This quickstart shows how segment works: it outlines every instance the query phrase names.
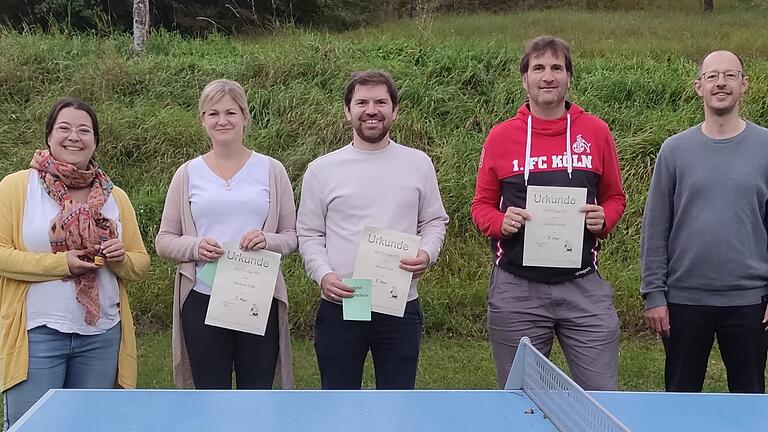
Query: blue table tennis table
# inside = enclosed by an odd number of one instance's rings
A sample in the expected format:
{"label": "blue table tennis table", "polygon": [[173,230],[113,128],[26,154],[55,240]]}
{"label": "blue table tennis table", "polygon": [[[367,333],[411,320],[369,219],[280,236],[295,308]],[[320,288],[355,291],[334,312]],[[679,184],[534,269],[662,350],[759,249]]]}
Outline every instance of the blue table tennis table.
{"label": "blue table tennis table", "polygon": [[527,343],[518,353],[505,390],[419,390],[325,391],[321,390],[209,391],[172,390],[50,390],[11,428],[11,432],[54,431],[103,431],[118,432],[159,431],[332,431],[336,432],[477,431],[585,432],[620,431],[768,431],[768,395],[698,394],[618,392],[585,392]]}

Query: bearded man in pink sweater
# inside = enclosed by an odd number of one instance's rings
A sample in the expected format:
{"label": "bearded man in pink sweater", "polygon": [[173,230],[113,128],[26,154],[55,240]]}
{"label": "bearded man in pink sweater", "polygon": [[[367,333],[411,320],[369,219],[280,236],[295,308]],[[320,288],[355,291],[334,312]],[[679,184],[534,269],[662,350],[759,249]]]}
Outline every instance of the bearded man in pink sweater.
{"label": "bearded man in pink sweater", "polygon": [[[323,389],[360,389],[364,362],[369,350],[373,357],[377,389],[410,389],[414,388],[422,329],[422,314],[417,291],[419,276],[436,261],[442,246],[448,217],[443,207],[433,164],[425,153],[396,143],[389,138],[389,129],[397,115],[398,93],[392,77],[384,71],[368,70],[353,73],[347,83],[344,100],[346,117],[353,129],[353,141],[344,147],[320,157],[309,164],[304,176],[297,222],[299,249],[309,276],[320,285],[321,297],[315,328],[315,346]],[[415,258],[400,260],[400,268],[413,274],[403,317],[372,312],[371,321],[347,321],[343,320],[342,299],[352,297],[355,291],[341,280],[352,276],[358,246],[366,225],[421,236],[421,242]]]}

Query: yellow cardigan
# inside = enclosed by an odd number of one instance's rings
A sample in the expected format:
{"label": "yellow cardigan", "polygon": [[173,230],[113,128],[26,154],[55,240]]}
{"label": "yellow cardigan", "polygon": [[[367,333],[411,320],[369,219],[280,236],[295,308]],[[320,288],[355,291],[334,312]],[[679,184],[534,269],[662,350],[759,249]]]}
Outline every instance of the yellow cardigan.
{"label": "yellow cardigan", "polygon": [[[28,186],[29,169],[7,175],[0,183],[0,391],[4,391],[27,379],[28,367],[28,340],[26,328],[26,298],[31,282],[37,282],[61,279],[70,275],[65,253],[36,253],[26,251],[23,241],[22,229],[24,208]],[[120,309],[121,339],[119,353],[117,381],[116,385],[125,388],[135,388],[137,380],[137,352],[134,328],[126,291],[123,281],[132,281],[141,278],[148,270],[150,261],[140,234],[134,210],[125,192],[115,186],[112,192],[118,207],[122,224],[122,238],[126,251],[126,259],[119,263],[111,262],[107,264],[117,277],[120,285]]]}

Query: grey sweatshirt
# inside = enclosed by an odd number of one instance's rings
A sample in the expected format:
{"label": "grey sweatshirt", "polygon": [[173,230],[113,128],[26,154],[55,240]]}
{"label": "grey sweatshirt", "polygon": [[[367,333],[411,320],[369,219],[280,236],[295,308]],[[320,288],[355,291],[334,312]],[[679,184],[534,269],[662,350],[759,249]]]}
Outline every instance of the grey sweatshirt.
{"label": "grey sweatshirt", "polygon": [[713,306],[734,306],[759,304],[768,291],[768,231],[766,221],[766,211],[768,207],[768,130],[747,121],[746,128],[733,138],[717,140],[705,136],[698,125],[669,138],[662,146],[656,161],[643,219],[641,250],[643,270],[641,291],[647,309],[671,303]]}

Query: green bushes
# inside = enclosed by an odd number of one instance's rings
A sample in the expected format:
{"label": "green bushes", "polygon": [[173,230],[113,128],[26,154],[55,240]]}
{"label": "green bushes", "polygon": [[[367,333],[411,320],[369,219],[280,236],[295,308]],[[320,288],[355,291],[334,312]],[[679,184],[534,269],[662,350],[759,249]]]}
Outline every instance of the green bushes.
{"label": "green bushes", "polygon": [[[171,0],[155,0],[151,3],[150,20],[153,27],[199,35],[221,32],[230,33],[259,33],[286,22],[302,26],[318,26],[328,28],[344,29],[361,25],[364,21],[377,16],[366,13],[368,9],[362,0],[247,0],[243,2],[188,0],[182,2]],[[0,21],[16,27],[33,26],[48,29],[58,28],[77,31],[95,31],[105,34],[131,30],[133,23],[133,1],[118,2],[107,0],[4,0],[3,8],[0,12]]]}
{"label": "green bushes", "polygon": [[[497,17],[481,16],[435,20],[429,33],[413,21],[339,35],[292,31],[257,40],[239,40],[217,37],[194,41],[160,31],[151,36],[147,57],[137,60],[128,57],[129,36],[104,38],[0,32],[0,137],[0,176],[27,166],[33,150],[41,145],[45,115],[54,100],[66,94],[82,96],[96,107],[104,127],[97,159],[131,196],[149,250],[158,227],[168,181],[181,162],[207,151],[208,143],[196,116],[197,96],[206,82],[221,77],[239,80],[247,89],[254,123],[246,141],[251,148],[282,160],[291,176],[297,196],[305,167],[313,158],[346,144],[351,137],[342,112],[343,83],[352,70],[377,66],[391,70],[402,88],[400,114],[393,131],[395,140],[428,152],[434,160],[445,205],[451,218],[445,248],[439,263],[429,271],[420,286],[428,333],[475,335],[485,333],[485,293],[490,262],[486,241],[477,234],[469,218],[477,157],[490,126],[513,115],[524,99],[516,66],[522,41],[541,32],[532,22],[551,22],[550,31],[574,41],[576,75],[570,98],[607,121],[616,137],[629,204],[624,218],[601,252],[601,272],[616,288],[616,302],[625,330],[636,333],[642,326],[639,294],[639,236],[641,213],[656,152],[665,138],[701,121],[700,104],[690,86],[696,70],[693,60],[712,48],[730,47],[746,55],[751,84],[749,100],[745,102],[745,115],[759,124],[768,124],[768,63],[758,55],[766,51],[765,13],[739,14],[740,30],[754,36],[748,43],[738,34],[714,40],[701,39],[738,20],[732,14],[706,20],[695,16],[636,12],[623,22],[624,14],[554,11]],[[144,329],[169,326],[173,267],[155,257],[148,279],[133,285],[130,293],[136,319]],[[298,336],[311,333],[318,290],[304,275],[299,257],[291,256],[284,265],[291,303],[291,323]],[[674,23],[700,42],[690,45],[687,39],[671,40],[665,35],[638,41],[634,35],[641,29]],[[583,23],[601,23],[600,30],[594,33]],[[461,36],[465,27],[476,28],[470,35]]]}

